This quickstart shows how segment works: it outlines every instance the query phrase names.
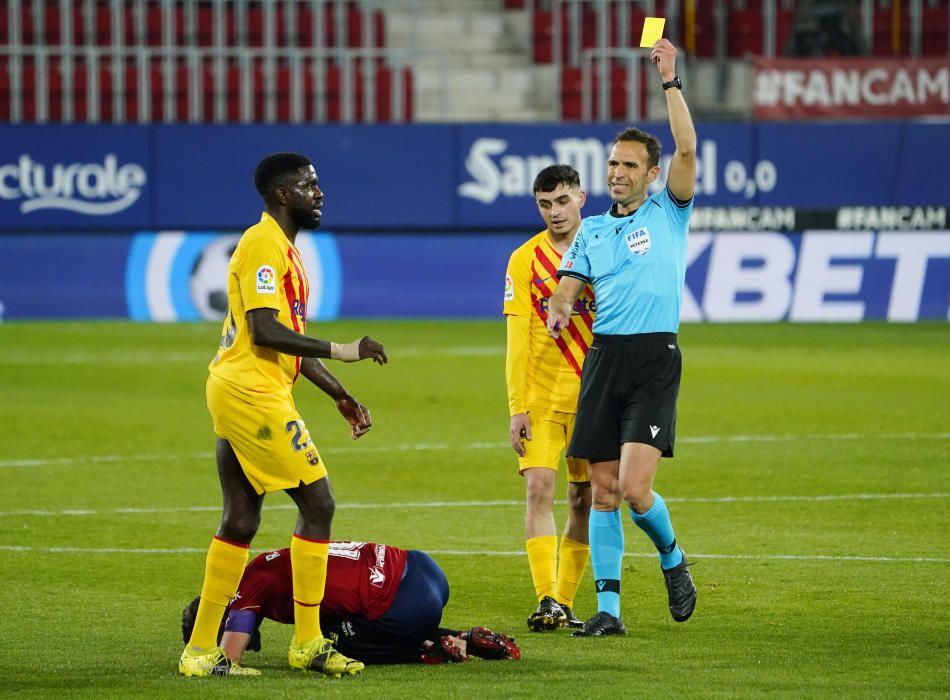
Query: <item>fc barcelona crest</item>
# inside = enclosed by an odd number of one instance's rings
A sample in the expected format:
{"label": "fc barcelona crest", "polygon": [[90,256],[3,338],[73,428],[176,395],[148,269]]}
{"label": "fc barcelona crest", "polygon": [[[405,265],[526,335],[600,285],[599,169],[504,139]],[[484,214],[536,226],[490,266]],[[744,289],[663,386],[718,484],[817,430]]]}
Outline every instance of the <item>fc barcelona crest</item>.
{"label": "fc barcelona crest", "polygon": [[631,252],[637,255],[643,255],[647,253],[651,246],[651,238],[647,227],[642,227],[626,234],[625,238],[627,246]]}

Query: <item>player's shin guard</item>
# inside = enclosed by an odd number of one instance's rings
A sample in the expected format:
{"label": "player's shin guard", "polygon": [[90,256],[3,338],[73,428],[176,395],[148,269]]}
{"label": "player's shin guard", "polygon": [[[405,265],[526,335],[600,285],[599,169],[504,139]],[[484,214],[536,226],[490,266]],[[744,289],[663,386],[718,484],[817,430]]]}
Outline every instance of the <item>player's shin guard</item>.
{"label": "player's shin guard", "polygon": [[558,602],[572,609],[579,584],[590,557],[590,549],[589,545],[581,543],[562,535],[560,543],[557,579],[556,583],[555,598]]}
{"label": "player's shin guard", "polygon": [[664,500],[658,493],[653,492],[654,502],[650,509],[645,514],[637,514],[631,509],[630,513],[635,524],[646,533],[658,550],[661,569],[670,569],[680,564],[682,560],[681,550],[676,545],[675,536],[668,510]]}
{"label": "player's shin guard", "polygon": [[298,644],[302,645],[322,635],[319,620],[319,606],[322,601],[325,589],[329,544],[329,540],[315,540],[304,538],[295,534],[292,539],[290,550],[292,571],[295,624],[295,639]]}
{"label": "player's shin guard", "polygon": [[609,511],[600,511],[592,510],[590,514],[589,528],[590,554],[596,590],[599,611],[606,612],[615,617],[620,618],[620,589],[621,567],[624,545],[624,535],[619,510]]}
{"label": "player's shin guard", "polygon": [[249,555],[249,545],[237,544],[215,537],[210,545],[206,560],[205,576],[201,592],[201,598],[189,644],[193,649],[208,650],[217,647],[219,630],[224,610],[236,592]]}
{"label": "player's shin guard", "polygon": [[555,535],[534,537],[526,540],[526,548],[530,570],[537,596],[539,601],[546,596],[554,597],[554,590],[557,552],[557,539]]}

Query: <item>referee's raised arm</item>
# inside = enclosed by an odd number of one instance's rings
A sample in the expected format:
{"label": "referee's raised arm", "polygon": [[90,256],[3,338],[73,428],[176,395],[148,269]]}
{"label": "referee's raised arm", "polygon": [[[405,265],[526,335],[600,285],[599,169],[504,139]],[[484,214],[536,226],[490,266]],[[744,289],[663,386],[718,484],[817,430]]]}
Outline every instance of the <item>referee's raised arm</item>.
{"label": "referee's raised arm", "polygon": [[665,93],[671,129],[676,148],[668,170],[667,186],[671,194],[679,200],[685,202],[693,197],[695,182],[697,137],[689,111],[682,92],[682,84],[676,72],[675,62],[677,50],[668,39],[660,39],[651,50],[651,61],[656,65],[662,80]]}

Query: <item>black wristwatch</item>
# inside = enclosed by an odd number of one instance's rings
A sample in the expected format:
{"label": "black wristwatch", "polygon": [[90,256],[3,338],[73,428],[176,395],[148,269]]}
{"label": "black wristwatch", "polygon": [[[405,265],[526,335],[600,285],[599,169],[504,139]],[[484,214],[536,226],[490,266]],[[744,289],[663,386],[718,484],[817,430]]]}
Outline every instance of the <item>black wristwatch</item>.
{"label": "black wristwatch", "polygon": [[682,83],[680,78],[677,74],[672,80],[662,83],[662,87],[664,91],[672,88],[676,88],[682,91]]}

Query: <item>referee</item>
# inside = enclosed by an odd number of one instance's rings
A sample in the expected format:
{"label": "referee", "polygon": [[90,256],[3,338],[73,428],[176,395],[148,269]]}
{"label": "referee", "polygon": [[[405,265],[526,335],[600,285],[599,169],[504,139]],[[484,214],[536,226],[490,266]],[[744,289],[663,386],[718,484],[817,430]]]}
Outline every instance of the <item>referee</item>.
{"label": "referee", "polygon": [[657,547],[673,620],[686,621],[695,608],[696,592],[685,555],[677,543],[665,501],[652,487],[661,456],[673,457],[677,397],[681,374],[681,356],[677,338],[686,264],[688,224],[693,203],[697,138],[675,69],[676,49],[667,39],[660,39],[650,53],[662,80],[675,147],[665,189],[648,197],[648,186],[659,176],[660,143],[655,137],[631,127],[617,135],[608,160],[607,180],[612,206],[605,214],[586,218],[559,267],[559,284],[549,303],[548,331],[555,339],[566,326],[574,303],[587,283],[592,285],[597,303],[594,340],[583,368],[576,423],[569,454],[589,461],[593,504],[589,523],[590,549],[599,611],[573,635],[583,637],[626,634],[620,615],[620,585],[624,538],[620,510],[621,497],[628,504],[633,521]]}

